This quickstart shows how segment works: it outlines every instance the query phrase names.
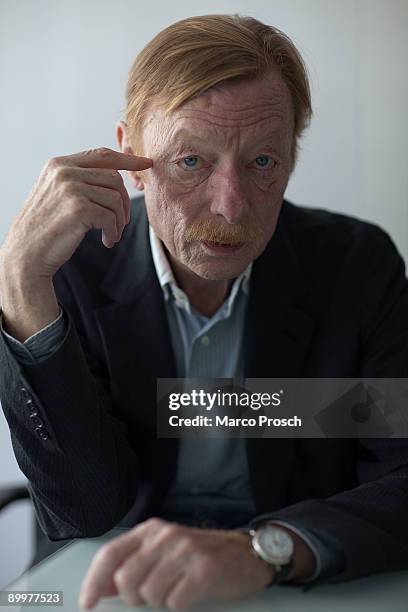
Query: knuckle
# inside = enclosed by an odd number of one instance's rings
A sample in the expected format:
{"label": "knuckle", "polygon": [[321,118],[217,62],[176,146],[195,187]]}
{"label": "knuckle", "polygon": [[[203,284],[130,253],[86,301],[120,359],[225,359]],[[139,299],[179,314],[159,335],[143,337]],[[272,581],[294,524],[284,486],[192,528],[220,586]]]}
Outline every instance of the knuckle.
{"label": "knuckle", "polygon": [[93,148],[82,151],[81,154],[82,155],[86,157],[90,156],[93,157],[97,156],[100,157],[105,157],[111,155],[112,151],[112,150],[106,147],[100,147],[98,148]]}
{"label": "knuckle", "polygon": [[[80,215],[83,212],[84,208],[84,203],[81,197],[74,197],[70,199],[69,204],[70,214],[74,216]],[[70,196],[74,195],[74,193],[72,187],[68,186],[66,187],[65,187],[63,191],[65,191],[66,195],[70,195]]]}
{"label": "knuckle", "polygon": [[145,521],[145,525],[151,527],[156,527],[158,528],[163,526],[167,524],[164,520],[157,517],[152,517]]}
{"label": "knuckle", "polygon": [[93,151],[97,153],[101,156],[104,157],[109,156],[112,154],[112,150],[109,148],[105,147],[101,147]]}
{"label": "knuckle", "polygon": [[182,537],[181,542],[181,546],[184,552],[191,552],[194,550],[196,550],[197,546],[195,540],[193,536],[189,534],[186,534]]}
{"label": "knuckle", "polygon": [[70,173],[69,169],[65,166],[61,165],[57,165],[53,167],[54,171],[54,175],[57,181],[67,181],[70,177]]}
{"label": "knuckle", "polygon": [[163,537],[167,538],[171,538],[178,534],[180,530],[179,527],[173,524],[164,524],[161,529],[161,530]]}
{"label": "knuckle", "polygon": [[119,589],[120,590],[128,590],[129,586],[131,582],[131,576],[129,572],[126,568],[120,568],[114,572],[114,580],[115,584]]}
{"label": "knuckle", "polygon": [[111,562],[113,558],[113,554],[112,547],[108,545],[103,545],[98,551],[96,554],[95,558],[97,562],[105,564],[105,563],[110,562]]}
{"label": "knuckle", "polygon": [[60,167],[61,161],[59,157],[53,157],[49,159],[48,159],[45,165],[45,169],[48,170],[55,170]]}
{"label": "knuckle", "polygon": [[106,548],[105,555],[105,559],[110,561],[113,563],[115,563],[121,559],[122,555],[122,547],[121,543],[114,541],[103,546],[107,547]]}

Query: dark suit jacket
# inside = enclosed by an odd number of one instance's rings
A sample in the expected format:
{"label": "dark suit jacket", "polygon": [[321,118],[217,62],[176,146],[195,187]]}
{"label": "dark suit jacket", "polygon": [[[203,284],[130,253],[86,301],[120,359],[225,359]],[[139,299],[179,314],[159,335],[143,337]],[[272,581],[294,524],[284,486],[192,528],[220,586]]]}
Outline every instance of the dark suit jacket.
{"label": "dark suit jacket", "polygon": [[[70,321],[65,343],[51,356],[36,365],[20,366],[0,337],[0,385],[3,408],[9,424],[17,461],[29,480],[38,518],[51,540],[96,536],[119,524],[131,526],[157,513],[175,475],[179,440],[156,438],[156,378],[177,376],[161,290],[152,261],[143,198],[132,201],[132,219],[114,249],[104,248],[97,230],[90,231],[72,258],[55,275],[55,291]],[[245,377],[408,377],[408,286],[402,260],[388,236],[376,226],[342,215],[298,207],[285,201],[275,235],[253,267],[245,332]],[[246,443],[252,490],[258,515],[270,511],[275,518],[292,520],[334,540],[346,555],[346,568],[333,581],[344,580],[374,572],[408,568],[408,442],[403,439],[250,439]],[[29,416],[30,399],[36,405],[37,421]],[[48,435],[38,436],[38,418]]]}

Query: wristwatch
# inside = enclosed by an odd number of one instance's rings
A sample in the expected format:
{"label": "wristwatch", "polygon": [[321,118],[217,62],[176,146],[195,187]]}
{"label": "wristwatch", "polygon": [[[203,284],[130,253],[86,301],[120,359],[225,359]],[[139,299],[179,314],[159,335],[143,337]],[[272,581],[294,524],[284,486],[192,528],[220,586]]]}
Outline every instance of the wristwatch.
{"label": "wristwatch", "polygon": [[283,581],[293,567],[294,543],[292,538],[285,530],[274,524],[266,523],[255,529],[250,530],[251,542],[252,548],[257,557],[270,564],[275,568],[275,575],[272,584],[277,584]]}

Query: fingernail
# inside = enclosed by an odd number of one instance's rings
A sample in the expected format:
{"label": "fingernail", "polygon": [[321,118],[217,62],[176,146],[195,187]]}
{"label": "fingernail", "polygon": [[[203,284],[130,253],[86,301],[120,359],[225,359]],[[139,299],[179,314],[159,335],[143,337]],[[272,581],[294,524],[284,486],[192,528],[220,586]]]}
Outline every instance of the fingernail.
{"label": "fingernail", "polygon": [[80,608],[85,609],[89,608],[88,607],[88,601],[86,596],[80,596],[78,601]]}

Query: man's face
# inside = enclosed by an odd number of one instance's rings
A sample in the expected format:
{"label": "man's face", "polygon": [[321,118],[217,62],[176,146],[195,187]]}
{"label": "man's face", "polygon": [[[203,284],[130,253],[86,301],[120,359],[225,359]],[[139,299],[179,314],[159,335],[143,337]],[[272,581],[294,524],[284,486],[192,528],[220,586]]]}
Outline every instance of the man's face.
{"label": "man's face", "polygon": [[[291,169],[291,152],[293,132],[293,114],[290,94],[279,73],[272,72],[263,78],[225,83],[188,102],[168,116],[161,110],[155,110],[149,115],[143,131],[144,155],[153,159],[154,167],[142,173],[148,217],[156,233],[164,244],[171,259],[201,277],[212,280],[232,279],[239,275],[264,249],[274,233]],[[227,246],[216,246],[220,242]]]}

